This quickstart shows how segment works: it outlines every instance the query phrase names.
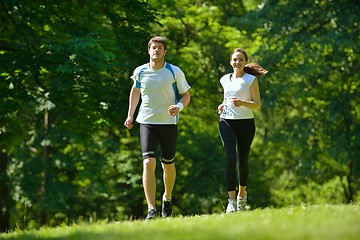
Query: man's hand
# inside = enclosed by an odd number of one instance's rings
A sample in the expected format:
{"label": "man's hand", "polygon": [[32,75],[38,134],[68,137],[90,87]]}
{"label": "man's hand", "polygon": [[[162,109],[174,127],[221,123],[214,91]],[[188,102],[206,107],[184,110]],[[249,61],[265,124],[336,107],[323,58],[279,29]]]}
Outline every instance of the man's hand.
{"label": "man's hand", "polygon": [[169,114],[172,116],[176,116],[180,111],[180,109],[178,105],[170,105],[168,109]]}

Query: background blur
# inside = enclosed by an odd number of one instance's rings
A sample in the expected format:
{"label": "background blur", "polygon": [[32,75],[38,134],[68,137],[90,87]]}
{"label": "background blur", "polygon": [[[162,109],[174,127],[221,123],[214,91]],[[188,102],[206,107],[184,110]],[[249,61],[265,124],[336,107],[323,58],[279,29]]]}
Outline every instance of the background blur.
{"label": "background blur", "polygon": [[[3,0],[0,4],[0,230],[46,226],[66,225],[79,221],[95,221],[101,219],[113,221],[143,218],[146,210],[141,180],[142,166],[138,123],[130,132],[123,125],[127,115],[129,89],[133,83],[130,77],[136,66],[148,62],[147,43],[152,36],[161,35],[168,39],[167,61],[179,66],[184,72],[191,87],[192,103],[182,112],[179,124],[179,138],[176,164],[178,173],[173,198],[175,216],[223,212],[227,199],[224,174],[225,157],[218,131],[217,105],[222,101],[222,89],[219,83],[220,76],[232,71],[229,61],[229,53],[236,47],[246,49],[251,62],[257,62],[270,72],[259,80],[262,102],[261,110],[255,111],[257,131],[250,156],[249,203],[252,209],[307,204],[334,204],[358,202],[360,198],[360,93],[359,55],[360,29],[360,2],[351,0],[277,1],[241,0],[182,0],[172,1],[104,0],[40,1]],[[163,189],[160,163],[157,167],[159,208]]]}

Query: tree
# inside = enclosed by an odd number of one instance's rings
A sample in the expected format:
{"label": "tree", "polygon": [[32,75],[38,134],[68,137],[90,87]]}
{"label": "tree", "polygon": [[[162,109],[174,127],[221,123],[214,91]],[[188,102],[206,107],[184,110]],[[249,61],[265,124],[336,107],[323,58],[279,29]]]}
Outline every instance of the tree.
{"label": "tree", "polygon": [[[133,57],[140,57],[138,46],[145,46],[149,35],[146,29],[149,23],[156,21],[155,13],[145,1],[123,1],[115,3],[110,1],[92,1],[85,4],[81,0],[70,3],[34,1],[30,2],[16,1],[1,1],[2,34],[0,38],[1,92],[1,133],[2,159],[8,159],[6,166],[1,168],[2,176],[6,176],[5,169],[14,169],[9,177],[11,185],[2,177],[1,185],[11,188],[11,195],[16,201],[16,208],[26,208],[27,219],[32,221],[23,223],[33,226],[58,223],[66,218],[71,222],[77,216],[96,210],[98,206],[84,212],[85,204],[77,202],[81,197],[85,199],[92,194],[99,199],[99,193],[85,193],[83,191],[100,184],[108,179],[90,178],[99,168],[105,167],[107,163],[101,160],[105,156],[100,156],[96,148],[100,146],[92,140],[94,132],[100,131],[109,135],[115,131],[109,126],[118,125],[119,114],[125,114],[126,97],[124,93],[129,89],[128,82],[123,80],[128,78],[130,69],[134,67]],[[4,221],[9,222],[9,208],[5,208]],[[9,199],[0,199],[4,206],[9,206]],[[124,130],[117,134],[117,138],[124,134]],[[57,189],[67,189],[65,194]],[[10,194],[0,196],[7,198]],[[95,149],[87,149],[90,145]],[[15,215],[12,221],[17,221]]]}
{"label": "tree", "polygon": [[[270,1],[260,10],[251,13],[241,22],[246,23],[257,23],[245,25],[250,33],[255,32],[260,33],[263,47],[262,53],[264,61],[269,63],[270,77],[263,89],[262,95],[266,97],[263,113],[266,126],[264,133],[264,141],[268,152],[266,155],[281,156],[280,168],[276,175],[287,175],[291,180],[282,182],[290,185],[280,185],[291,191],[313,181],[321,185],[333,180],[335,175],[340,177],[343,190],[337,188],[336,192],[343,192],[343,201],[348,202],[354,201],[355,193],[359,191],[358,177],[360,168],[358,163],[359,149],[359,141],[355,139],[359,132],[359,74],[355,67],[359,64],[359,47],[358,43],[359,33],[358,16],[359,6],[354,1],[342,1],[294,1]],[[306,194],[298,196],[300,201],[317,202],[312,197],[307,198]],[[267,159],[269,169],[274,163],[273,159]]]}
{"label": "tree", "polygon": [[359,64],[359,29],[357,13],[360,7],[348,0],[332,1],[203,1],[99,1],[45,2],[36,0],[29,2],[15,0],[0,2],[0,39],[0,162],[0,213],[1,231],[17,226],[30,228],[45,225],[69,224],[80,219],[91,221],[98,219],[118,220],[139,218],[146,211],[141,183],[141,155],[137,127],[130,132],[121,125],[127,116],[128,96],[132,81],[128,78],[135,67],[148,61],[147,42],[151,35],[162,35],[168,39],[167,61],[181,66],[191,86],[192,103],[180,115],[177,160],[178,175],[173,197],[175,214],[189,214],[223,212],[225,205],[222,200],[226,195],[224,187],[224,154],[218,132],[217,106],[222,100],[222,90],[218,81],[223,74],[230,72],[229,53],[236,47],[244,48],[252,61],[258,62],[270,72],[259,80],[263,106],[261,110],[255,112],[257,130],[250,157],[249,201],[252,208],[305,203],[333,203],[357,201],[359,194],[359,103],[359,74],[355,67]]}

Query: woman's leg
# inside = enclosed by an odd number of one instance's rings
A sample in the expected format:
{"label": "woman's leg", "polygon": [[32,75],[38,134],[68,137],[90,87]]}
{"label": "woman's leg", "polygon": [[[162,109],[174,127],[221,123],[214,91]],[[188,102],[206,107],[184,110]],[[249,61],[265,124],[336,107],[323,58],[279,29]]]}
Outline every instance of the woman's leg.
{"label": "woman's leg", "polygon": [[226,185],[230,201],[235,199],[236,181],[236,136],[233,129],[226,120],[222,119],[219,123],[219,130],[221,139],[225,150],[226,156],[226,164],[225,173]]}
{"label": "woman's leg", "polygon": [[246,188],[248,183],[249,171],[249,166],[248,161],[249,159],[250,149],[255,133],[255,126],[254,119],[246,119],[238,121],[237,129],[236,134],[237,132],[238,148],[238,166],[239,192],[238,197],[243,198],[246,196]]}

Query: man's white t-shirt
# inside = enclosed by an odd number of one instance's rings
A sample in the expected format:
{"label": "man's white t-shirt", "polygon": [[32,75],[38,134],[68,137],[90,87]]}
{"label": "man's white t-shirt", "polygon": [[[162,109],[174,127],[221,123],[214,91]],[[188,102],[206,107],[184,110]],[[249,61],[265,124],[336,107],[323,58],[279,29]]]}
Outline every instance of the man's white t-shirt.
{"label": "man's white t-shirt", "polygon": [[252,109],[248,108],[244,106],[237,107],[233,105],[231,99],[235,97],[239,98],[241,100],[246,100],[250,101],[253,100],[251,95],[250,88],[253,82],[256,77],[252,75],[245,73],[241,78],[231,79],[231,74],[227,74],[220,78],[220,82],[224,90],[224,107],[222,112],[219,118],[226,119],[249,119],[254,117]]}
{"label": "man's white t-shirt", "polygon": [[179,94],[183,94],[191,88],[187,82],[184,74],[180,68],[174,65],[165,62],[164,67],[156,70],[150,68],[148,63],[140,66],[135,69],[132,78],[135,84],[135,87],[140,89],[141,95],[141,103],[136,120],[137,122],[147,124],[177,124],[179,116],[171,116],[168,112],[168,107],[177,103],[180,99]]}

